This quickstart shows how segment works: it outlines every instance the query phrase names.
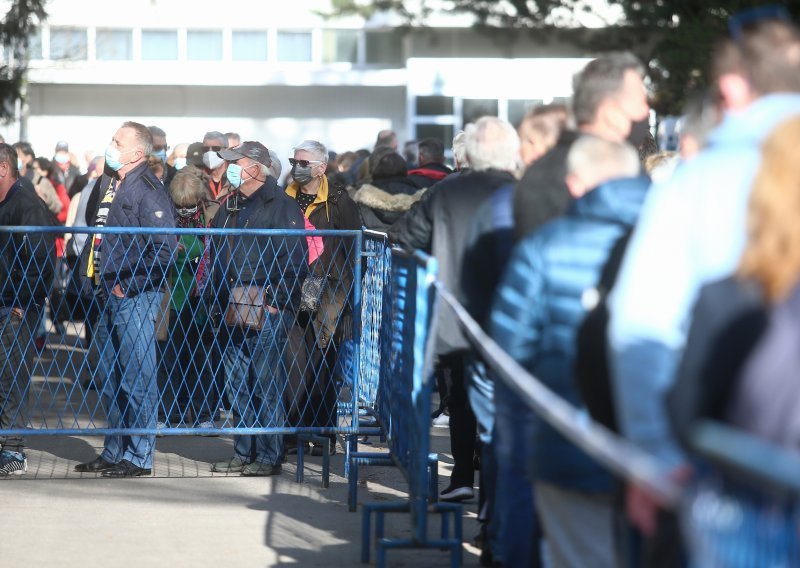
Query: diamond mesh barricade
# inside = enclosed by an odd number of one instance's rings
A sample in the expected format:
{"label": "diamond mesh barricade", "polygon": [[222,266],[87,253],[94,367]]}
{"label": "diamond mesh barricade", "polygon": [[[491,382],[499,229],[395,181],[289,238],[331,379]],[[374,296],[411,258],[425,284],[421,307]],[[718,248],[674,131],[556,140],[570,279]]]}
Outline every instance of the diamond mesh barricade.
{"label": "diamond mesh barricade", "polygon": [[[146,228],[65,228],[1,227],[0,233],[3,303],[0,312],[3,334],[3,348],[0,437],[43,435],[74,435],[141,436],[144,443],[154,443],[154,435],[281,435],[285,434],[348,435],[357,430],[358,366],[337,367],[338,347],[348,341],[358,359],[360,347],[362,233],[358,231],[207,229],[154,230]],[[81,258],[55,258],[52,236],[66,233],[85,238],[87,245]],[[311,309],[301,309],[301,303],[311,298]],[[309,276],[316,278],[316,287],[308,287]],[[94,247],[95,239],[103,239],[103,247]],[[316,251],[309,264],[309,247]]]}
{"label": "diamond mesh barricade", "polygon": [[[375,540],[377,565],[385,566],[387,550],[395,548],[441,548],[451,550],[451,565],[456,566],[461,563],[461,505],[436,503],[438,481],[437,477],[438,459],[429,453],[430,441],[430,410],[433,385],[433,342],[436,333],[431,328],[432,315],[435,311],[435,290],[433,286],[437,268],[435,260],[420,253],[412,255],[394,248],[392,252],[391,278],[384,288],[381,341],[380,379],[377,396],[378,420],[390,447],[389,460],[401,470],[409,485],[409,501],[394,503],[369,503],[364,505],[362,535],[362,562],[369,562],[372,514],[375,514]],[[412,535],[409,539],[384,538],[384,515],[389,512],[411,513]],[[350,480],[351,486],[357,478],[359,464],[386,465],[387,454],[356,454],[352,467]],[[428,537],[428,515],[431,511],[441,515],[440,538]]]}

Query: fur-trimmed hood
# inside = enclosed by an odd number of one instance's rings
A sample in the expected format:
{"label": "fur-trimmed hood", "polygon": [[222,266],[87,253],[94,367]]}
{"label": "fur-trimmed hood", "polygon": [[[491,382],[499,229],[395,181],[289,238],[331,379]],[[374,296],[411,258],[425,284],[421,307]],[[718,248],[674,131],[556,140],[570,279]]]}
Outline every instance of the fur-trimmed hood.
{"label": "fur-trimmed hood", "polygon": [[427,189],[421,189],[412,194],[401,193],[393,194],[370,184],[364,184],[352,195],[353,199],[356,203],[373,209],[396,212],[404,212],[409,210],[413,204],[421,198]]}

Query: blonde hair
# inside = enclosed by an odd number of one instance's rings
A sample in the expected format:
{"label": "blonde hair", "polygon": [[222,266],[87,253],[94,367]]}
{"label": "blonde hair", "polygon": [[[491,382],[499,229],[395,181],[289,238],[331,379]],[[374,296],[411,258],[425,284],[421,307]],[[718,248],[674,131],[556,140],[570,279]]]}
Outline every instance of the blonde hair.
{"label": "blonde hair", "polygon": [[748,239],[738,271],[739,276],[754,279],[762,285],[766,296],[773,303],[787,296],[800,277],[800,189],[800,169],[796,166],[800,161],[800,115],[781,123],[763,143],[761,165],[755,179],[749,203],[748,218]]}

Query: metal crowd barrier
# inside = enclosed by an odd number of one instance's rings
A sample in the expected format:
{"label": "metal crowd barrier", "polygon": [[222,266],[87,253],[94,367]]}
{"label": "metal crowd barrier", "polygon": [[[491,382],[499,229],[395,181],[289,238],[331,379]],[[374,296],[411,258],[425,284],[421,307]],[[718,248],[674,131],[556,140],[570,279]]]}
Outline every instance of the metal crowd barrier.
{"label": "metal crowd barrier", "polygon": [[[436,260],[419,252],[412,255],[394,248],[391,257],[391,277],[385,285],[380,337],[381,341],[380,377],[377,396],[377,417],[382,432],[389,444],[390,454],[355,452],[350,455],[351,511],[355,504],[359,465],[397,465],[409,484],[409,501],[386,503],[369,503],[364,505],[362,535],[362,562],[369,562],[372,533],[371,519],[374,512],[376,520],[374,538],[378,566],[385,566],[387,550],[398,548],[441,548],[450,550],[452,567],[461,564],[462,518],[460,504],[437,503],[438,487],[438,456],[429,452],[431,399],[433,387],[433,344],[436,334],[431,325],[436,303],[434,284],[437,272]],[[411,513],[412,538],[398,539],[384,538],[384,515],[390,512]],[[428,534],[428,515],[432,512],[441,515],[440,538],[430,538]]]}
{"label": "metal crowd barrier", "polygon": [[[0,312],[2,325],[22,314],[16,339],[3,343],[0,437],[46,435],[214,435],[225,434],[348,435],[357,433],[361,380],[360,365],[337,365],[338,350],[349,341],[349,356],[360,362],[362,302],[362,231],[323,231],[240,229],[199,229],[0,227],[0,281],[7,308]],[[117,267],[106,271],[108,285],[94,286],[82,278],[92,263],[87,256],[95,238],[105,239],[100,262]],[[87,240],[83,257],[56,259],[53,251],[42,248],[63,234]],[[38,274],[46,274],[47,303],[38,302],[26,293]],[[254,361],[256,372],[244,375],[237,366],[241,352]],[[116,274],[121,274],[125,300],[109,299]],[[240,326],[231,318],[238,313],[243,319]],[[304,290],[313,275],[317,285]],[[137,381],[129,371],[138,366]]]}
{"label": "metal crowd barrier", "polygon": [[667,466],[591,419],[588,415],[557,396],[515,361],[487,335],[451,293],[437,283],[440,298],[454,313],[474,349],[491,369],[497,380],[502,380],[534,411],[564,436],[623,480],[635,481],[660,498],[661,503],[677,512],[681,520],[692,565],[744,568],[776,566],[800,566],[800,456],[718,423],[701,423],[692,431],[691,442],[695,474],[687,486],[681,486],[669,477]]}

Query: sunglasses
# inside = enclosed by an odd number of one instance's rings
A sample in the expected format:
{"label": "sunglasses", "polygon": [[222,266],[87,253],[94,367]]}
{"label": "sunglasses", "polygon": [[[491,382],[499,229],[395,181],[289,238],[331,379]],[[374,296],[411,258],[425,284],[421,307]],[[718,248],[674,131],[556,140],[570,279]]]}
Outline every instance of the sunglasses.
{"label": "sunglasses", "polygon": [[202,149],[204,153],[211,151],[216,152],[218,152],[223,149],[223,147],[219,145],[214,145],[216,146],[202,146]]}
{"label": "sunglasses", "polygon": [[176,207],[177,214],[181,217],[191,217],[195,215],[199,210],[199,206],[195,205],[194,207]]}
{"label": "sunglasses", "polygon": [[288,160],[291,166],[299,166],[303,168],[307,167],[311,164],[317,164],[322,163],[322,161],[316,160],[297,160],[293,158],[289,158]]}

